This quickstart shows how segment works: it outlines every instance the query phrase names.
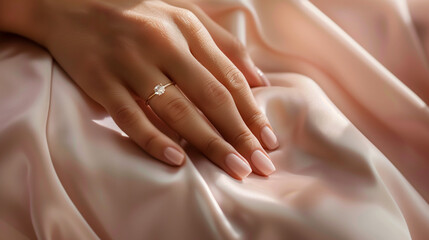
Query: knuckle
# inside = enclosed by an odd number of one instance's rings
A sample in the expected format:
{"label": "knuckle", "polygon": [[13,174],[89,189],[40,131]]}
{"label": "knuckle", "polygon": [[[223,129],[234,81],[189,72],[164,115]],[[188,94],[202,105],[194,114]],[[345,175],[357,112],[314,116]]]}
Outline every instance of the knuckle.
{"label": "knuckle", "polygon": [[247,85],[247,81],[246,81],[244,76],[241,72],[236,66],[232,65],[231,65],[227,67],[226,68],[224,72],[225,72],[226,84],[231,92],[235,92],[239,93],[246,89]]}
{"label": "knuckle", "polygon": [[160,46],[167,46],[171,45],[174,41],[174,37],[172,32],[171,25],[167,22],[157,18],[153,17],[143,17],[140,21],[139,32],[138,32],[142,40],[147,41],[148,39],[151,44],[163,44]]}
{"label": "knuckle", "polygon": [[154,149],[153,147],[155,146],[158,138],[159,137],[155,134],[151,133],[144,136],[144,137],[139,143],[139,145],[143,147],[143,149],[147,150]]}
{"label": "knuckle", "polygon": [[264,115],[258,111],[253,114],[249,115],[250,116],[245,119],[244,119],[246,123],[250,128],[254,128],[258,127],[260,128],[266,124],[266,120]]}
{"label": "knuckle", "polygon": [[247,56],[247,50],[246,48],[239,39],[231,35],[231,39],[229,42],[228,50],[227,51],[233,56],[237,58],[243,58]]}
{"label": "knuckle", "polygon": [[222,145],[222,140],[218,137],[210,137],[205,143],[203,148],[205,153],[210,156],[213,152],[214,153],[220,149]]}
{"label": "knuckle", "polygon": [[127,127],[134,125],[135,123],[138,119],[139,114],[139,110],[135,108],[128,105],[122,105],[118,107],[113,111],[113,116],[115,120],[118,124],[122,126]]}
{"label": "knuckle", "polygon": [[244,143],[249,143],[253,141],[254,139],[254,138],[253,134],[249,131],[244,131],[240,133],[233,138],[231,143],[232,143],[233,146],[237,146]]}
{"label": "knuckle", "polygon": [[160,31],[161,32],[165,31],[166,25],[164,22],[160,21],[155,17],[142,17],[139,22],[143,28],[142,29],[144,32],[155,33]]}
{"label": "knuckle", "polygon": [[206,90],[203,93],[205,97],[205,102],[212,108],[217,108],[222,105],[232,101],[230,93],[228,91],[223,85],[216,81],[210,81],[204,89]]}
{"label": "knuckle", "polygon": [[176,21],[177,20],[181,22],[179,23],[192,24],[198,20],[198,19],[193,12],[192,12],[187,9],[181,8],[177,8],[175,12]]}
{"label": "knuckle", "polygon": [[191,107],[188,103],[186,99],[181,97],[177,97],[179,98],[174,98],[167,103],[165,109],[165,116],[169,122],[178,122],[182,120],[192,112]]}
{"label": "knuckle", "polygon": [[192,12],[186,9],[177,9],[179,10],[176,10],[174,21],[175,20],[177,24],[183,27],[192,34],[198,34],[203,28],[203,26],[196,15]]}
{"label": "knuckle", "polygon": [[154,18],[150,18],[145,20],[145,26],[149,31],[151,34],[155,34],[163,36],[167,36],[169,31],[169,29],[167,23],[164,22]]}

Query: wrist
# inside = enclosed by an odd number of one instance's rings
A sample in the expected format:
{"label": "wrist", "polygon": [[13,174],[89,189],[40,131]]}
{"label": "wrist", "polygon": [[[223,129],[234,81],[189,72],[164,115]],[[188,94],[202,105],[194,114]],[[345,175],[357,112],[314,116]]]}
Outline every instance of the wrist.
{"label": "wrist", "polygon": [[48,10],[49,6],[49,0],[0,0],[0,31],[12,33],[28,38],[44,46],[46,33],[49,28],[49,23],[50,19]]}

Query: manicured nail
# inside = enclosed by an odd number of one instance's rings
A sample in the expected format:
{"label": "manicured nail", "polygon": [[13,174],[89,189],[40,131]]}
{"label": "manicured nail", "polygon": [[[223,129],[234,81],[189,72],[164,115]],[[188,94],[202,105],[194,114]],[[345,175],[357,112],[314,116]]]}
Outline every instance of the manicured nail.
{"label": "manicured nail", "polygon": [[165,157],[173,164],[177,165],[181,165],[183,163],[184,159],[184,155],[179,151],[172,147],[167,147],[164,152]]}
{"label": "manicured nail", "polygon": [[252,162],[263,174],[268,175],[275,171],[276,169],[272,162],[262,151],[258,150],[257,150],[255,151],[254,151],[251,157]]}
{"label": "manicured nail", "polygon": [[268,79],[262,71],[263,70],[261,70],[257,67],[255,66],[257,72],[262,82],[267,86],[271,86],[271,84]]}
{"label": "manicured nail", "polygon": [[252,171],[251,167],[245,162],[236,155],[232,153],[231,153],[227,155],[225,162],[228,167],[236,174],[242,179],[248,176]]}
{"label": "manicured nail", "polygon": [[266,146],[268,149],[272,150],[278,147],[279,145],[277,138],[271,129],[267,126],[266,126],[262,128],[261,133],[261,137],[263,142]]}

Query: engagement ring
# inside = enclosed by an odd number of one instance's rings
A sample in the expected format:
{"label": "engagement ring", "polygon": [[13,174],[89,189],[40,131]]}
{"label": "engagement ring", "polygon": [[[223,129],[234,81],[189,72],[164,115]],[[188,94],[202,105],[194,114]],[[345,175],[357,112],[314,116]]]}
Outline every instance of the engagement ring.
{"label": "engagement ring", "polygon": [[170,86],[176,84],[172,82],[169,83],[165,84],[166,85],[161,84],[161,83],[155,86],[154,88],[154,92],[147,98],[145,102],[146,104],[147,106],[149,101],[149,100],[155,96],[157,95],[159,96],[165,93],[166,88]]}

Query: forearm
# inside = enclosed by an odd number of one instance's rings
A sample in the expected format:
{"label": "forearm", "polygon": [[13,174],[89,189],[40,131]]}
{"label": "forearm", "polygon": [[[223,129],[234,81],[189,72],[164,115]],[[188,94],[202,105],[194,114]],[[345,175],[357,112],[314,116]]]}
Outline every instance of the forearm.
{"label": "forearm", "polygon": [[145,0],[130,0],[126,1],[118,0],[0,0],[0,32],[8,32],[20,35],[33,40],[45,46],[45,44],[49,35],[58,25],[57,21],[65,15],[79,15],[82,13],[88,12],[89,6],[101,4],[109,4],[124,9],[137,4]]}
{"label": "forearm", "polygon": [[44,45],[45,42],[51,28],[55,23],[56,16],[60,15],[67,11],[81,11],[82,5],[86,5],[83,3],[93,2],[99,0],[0,0],[0,32],[7,32],[16,34],[30,39]]}

